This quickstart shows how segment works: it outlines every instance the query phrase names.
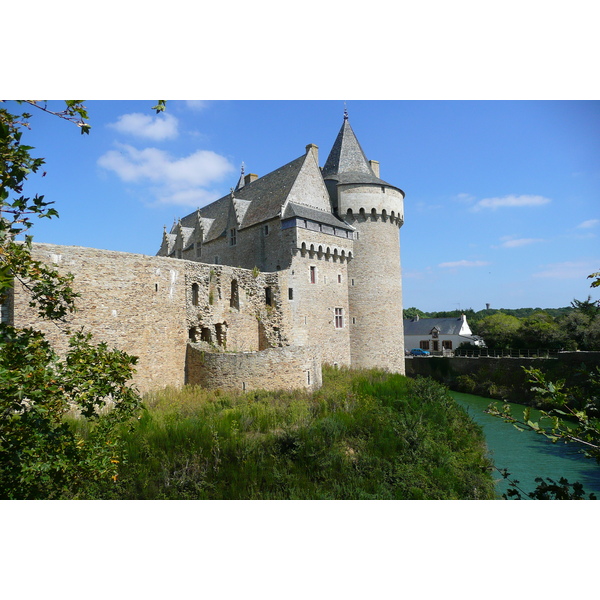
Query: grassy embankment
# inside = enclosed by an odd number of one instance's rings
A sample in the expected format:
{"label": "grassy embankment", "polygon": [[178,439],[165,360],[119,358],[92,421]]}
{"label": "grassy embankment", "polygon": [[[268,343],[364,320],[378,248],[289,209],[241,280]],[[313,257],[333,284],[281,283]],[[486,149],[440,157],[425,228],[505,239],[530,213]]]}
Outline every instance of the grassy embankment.
{"label": "grassy embankment", "polygon": [[125,499],[489,499],[494,495],[491,475],[480,467],[488,464],[481,432],[447,394],[444,387],[428,379],[410,379],[377,371],[357,372],[325,368],[323,388],[313,394],[302,392],[256,392],[234,394],[189,387],[179,391],[167,390],[144,397],[147,409],[132,430],[124,436],[127,460],[122,464],[118,482],[108,496]]}

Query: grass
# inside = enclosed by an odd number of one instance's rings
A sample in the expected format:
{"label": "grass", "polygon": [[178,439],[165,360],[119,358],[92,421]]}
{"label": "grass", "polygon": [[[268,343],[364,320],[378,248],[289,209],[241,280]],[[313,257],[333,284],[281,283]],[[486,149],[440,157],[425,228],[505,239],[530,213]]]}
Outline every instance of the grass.
{"label": "grass", "polygon": [[118,482],[106,497],[134,499],[468,499],[493,498],[493,481],[486,469],[485,447],[481,431],[453,401],[442,386],[429,379],[411,379],[378,371],[355,371],[324,368],[324,386],[318,391],[226,393],[189,386],[181,390],[167,389],[144,397],[146,409],[132,429],[123,434],[126,460],[122,463]]}

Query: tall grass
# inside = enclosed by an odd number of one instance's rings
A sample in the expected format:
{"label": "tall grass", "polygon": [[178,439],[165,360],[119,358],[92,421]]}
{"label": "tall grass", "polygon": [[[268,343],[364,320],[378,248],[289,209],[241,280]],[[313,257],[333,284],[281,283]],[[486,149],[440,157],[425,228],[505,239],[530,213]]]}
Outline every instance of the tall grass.
{"label": "tall grass", "polygon": [[139,499],[396,499],[493,498],[493,481],[484,468],[487,464],[482,434],[440,385],[430,380],[414,380],[378,371],[354,371],[324,368],[324,386],[318,391],[226,393],[189,387],[179,390],[168,389],[145,396],[146,410],[131,431],[123,433],[126,460],[121,467],[118,483],[111,493],[112,497]]}

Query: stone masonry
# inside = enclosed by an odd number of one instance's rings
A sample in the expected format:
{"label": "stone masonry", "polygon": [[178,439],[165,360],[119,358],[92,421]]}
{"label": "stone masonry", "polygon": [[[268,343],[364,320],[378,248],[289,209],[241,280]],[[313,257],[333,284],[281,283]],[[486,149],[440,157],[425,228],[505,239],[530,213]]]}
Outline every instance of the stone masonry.
{"label": "stone masonry", "polygon": [[[380,178],[379,162],[366,158],[345,114],[343,124],[323,168],[319,166],[318,146],[309,143],[304,154],[262,177],[242,173],[236,186],[224,197],[179,219],[163,237],[156,257],[85,248],[34,244],[34,256],[76,276],[74,287],[81,295],[76,313],[68,319],[71,329],[85,328],[99,340],[139,357],[135,382],[142,391],[188,383],[237,389],[305,387],[313,390],[321,384],[321,362],[357,368],[379,368],[404,374],[404,353],[399,229],[404,222],[404,191]],[[66,350],[67,336],[54,324],[40,321],[28,305],[27,291],[16,284],[13,298],[2,307],[2,319],[19,327],[34,326],[44,331],[60,351]]]}

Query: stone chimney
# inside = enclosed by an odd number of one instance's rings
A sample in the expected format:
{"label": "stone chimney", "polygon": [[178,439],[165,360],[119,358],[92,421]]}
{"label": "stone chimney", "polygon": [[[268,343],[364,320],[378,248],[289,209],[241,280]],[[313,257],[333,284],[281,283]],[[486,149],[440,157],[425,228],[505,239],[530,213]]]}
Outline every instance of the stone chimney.
{"label": "stone chimney", "polygon": [[376,177],[380,177],[380,165],[379,161],[373,160],[369,160],[369,164],[374,173]]}
{"label": "stone chimney", "polygon": [[247,184],[248,184],[258,179],[258,175],[256,174],[251,173],[244,176],[244,183]]}
{"label": "stone chimney", "polygon": [[306,146],[306,150],[307,154],[312,151],[318,166],[318,148],[319,147],[314,144],[309,144]]}

